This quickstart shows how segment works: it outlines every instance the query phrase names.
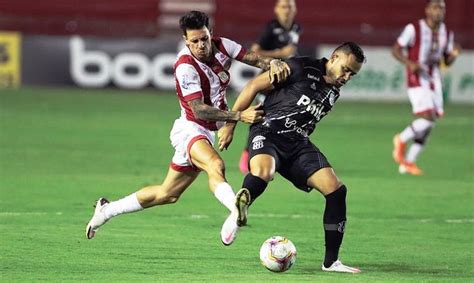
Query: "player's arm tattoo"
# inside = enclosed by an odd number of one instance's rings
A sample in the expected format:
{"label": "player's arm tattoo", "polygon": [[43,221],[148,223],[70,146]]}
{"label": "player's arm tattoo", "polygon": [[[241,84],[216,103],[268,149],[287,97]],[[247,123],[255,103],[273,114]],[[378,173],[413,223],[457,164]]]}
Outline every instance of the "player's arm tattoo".
{"label": "player's arm tattoo", "polygon": [[262,56],[252,51],[250,51],[243,57],[241,61],[247,64],[260,68],[265,71],[270,70],[269,75],[271,83],[276,82],[281,82],[286,80],[290,76],[291,72],[289,65],[285,62],[278,59],[274,59],[269,57]]}
{"label": "player's arm tattoo", "polygon": [[240,121],[240,111],[229,111],[221,110],[203,103],[201,99],[195,99],[188,102],[188,104],[191,108],[196,118],[207,121]]}
{"label": "player's arm tattoo", "polygon": [[250,51],[246,53],[242,59],[242,62],[252,66],[257,67],[265,71],[269,70],[270,66],[270,62],[273,58],[258,55],[258,54],[252,51]]}

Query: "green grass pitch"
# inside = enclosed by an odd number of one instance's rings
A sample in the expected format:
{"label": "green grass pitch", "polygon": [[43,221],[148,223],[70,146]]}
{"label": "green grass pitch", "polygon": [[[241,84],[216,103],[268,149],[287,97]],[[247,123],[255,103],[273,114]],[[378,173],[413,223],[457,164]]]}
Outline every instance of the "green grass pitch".
{"label": "green grass pitch", "polygon": [[[449,281],[465,282],[474,280],[474,209],[473,202],[474,144],[473,106],[447,105],[446,118],[438,123],[419,164],[427,173],[421,177],[399,175],[391,158],[392,136],[411,120],[408,103],[369,103],[339,102],[331,114],[322,121],[312,138],[332,163],[338,175],[348,187],[348,224],[340,257],[346,264],[360,267],[363,273],[355,275],[323,273],[320,269],[324,247],[322,226],[323,198],[317,191],[306,194],[294,188],[279,175],[250,210],[249,226],[242,229],[235,243],[229,247],[223,247],[218,234],[228,212],[208,191],[206,174],[201,175],[177,203],[115,218],[103,227],[92,241],[85,240],[84,228],[92,213],[93,202],[102,195],[114,200],[130,193],[144,185],[162,182],[172,155],[169,134],[173,121],[179,114],[177,98],[169,93],[142,92],[33,89],[13,91],[1,90],[0,98],[0,282],[21,281],[163,281],[186,282],[196,281],[217,282],[231,281],[250,282],[392,282]],[[279,274],[269,272],[260,265],[258,253],[261,242],[273,235],[285,235],[294,242],[298,251],[297,263],[287,272]],[[228,179],[236,192],[244,178],[238,171],[237,162],[246,137],[245,126],[240,125],[230,150],[223,153]]]}

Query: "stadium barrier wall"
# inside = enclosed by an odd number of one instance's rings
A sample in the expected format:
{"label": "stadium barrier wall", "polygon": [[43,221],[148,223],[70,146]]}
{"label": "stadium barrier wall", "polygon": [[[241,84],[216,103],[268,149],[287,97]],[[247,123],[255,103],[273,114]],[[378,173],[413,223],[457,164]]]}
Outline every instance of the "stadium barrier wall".
{"label": "stadium barrier wall", "polygon": [[[26,35],[21,38],[17,34],[17,45],[11,44],[6,52],[8,56],[22,58],[21,65],[16,71],[22,80],[22,85],[29,86],[45,85],[52,86],[73,86],[91,88],[115,87],[125,89],[141,89],[149,87],[165,90],[174,90],[173,66],[177,51],[184,47],[183,42],[160,38],[128,38],[123,39],[94,37],[40,36]],[[404,68],[391,55],[389,47],[364,47],[368,59],[362,71],[344,89],[342,99],[361,100],[388,100],[403,101],[407,100]],[[474,103],[474,51],[465,49],[453,66],[444,70],[445,91],[452,102]],[[230,88],[236,91],[241,90],[249,79],[258,74],[259,70],[236,61],[230,70],[232,78]],[[321,56],[329,56],[335,46],[331,45],[322,45],[314,51]],[[15,59],[17,63],[21,60]]]}
{"label": "stadium barrier wall", "polygon": [[[350,83],[344,87],[342,98],[356,100],[362,99],[371,100],[407,100],[405,67],[393,58],[390,47],[363,47],[367,60],[360,73],[352,79]],[[474,50],[464,50],[451,67],[442,67],[444,95],[449,101],[464,103],[474,103]],[[336,47],[336,45],[320,45],[317,52],[322,56],[328,56]]]}

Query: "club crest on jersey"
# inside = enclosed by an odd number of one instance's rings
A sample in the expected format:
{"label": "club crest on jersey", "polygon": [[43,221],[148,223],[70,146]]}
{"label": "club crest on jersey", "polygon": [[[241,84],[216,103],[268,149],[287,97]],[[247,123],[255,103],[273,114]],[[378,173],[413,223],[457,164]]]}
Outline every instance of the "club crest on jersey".
{"label": "club crest on jersey", "polygon": [[317,88],[316,84],[313,82],[310,86],[311,89],[316,90]]}
{"label": "club crest on jersey", "polygon": [[266,139],[264,136],[258,135],[254,137],[252,141],[252,143],[259,142],[257,141],[262,141]]}
{"label": "club crest on jersey", "polygon": [[227,83],[229,79],[229,75],[224,71],[222,71],[218,73],[218,76],[220,80],[224,83]]}
{"label": "club crest on jersey", "polygon": [[266,138],[263,136],[259,135],[255,137],[254,137],[252,141],[252,148],[253,150],[257,150],[261,148],[263,148],[264,144],[263,142]]}

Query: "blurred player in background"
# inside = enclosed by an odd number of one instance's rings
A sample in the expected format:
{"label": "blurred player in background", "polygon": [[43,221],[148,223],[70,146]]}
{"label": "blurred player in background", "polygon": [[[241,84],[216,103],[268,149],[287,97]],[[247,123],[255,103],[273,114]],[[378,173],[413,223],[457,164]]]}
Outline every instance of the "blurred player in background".
{"label": "blurred player in background", "polygon": [[[426,17],[406,26],[394,45],[392,49],[393,56],[406,66],[409,98],[412,105],[412,112],[417,118],[400,133],[395,135],[393,141],[394,145],[393,158],[399,165],[399,172],[415,175],[423,174],[422,170],[416,165],[416,161],[425,145],[437,118],[444,116],[442,89],[442,80],[440,72],[440,65],[442,61],[448,66],[452,64],[461,51],[459,45],[455,44],[453,32],[448,30],[444,23],[445,9],[445,2],[441,0],[428,0],[425,9]],[[406,144],[413,141],[406,155],[405,154]],[[405,49],[407,54],[404,54]]]}
{"label": "blurred player in background", "polygon": [[[301,32],[301,28],[294,20],[297,10],[295,0],[276,0],[274,8],[275,18],[266,25],[265,30],[261,36],[258,43],[254,43],[250,49],[260,55],[283,59],[289,58],[295,56],[297,53],[297,46]],[[248,152],[245,148],[240,156],[239,167],[240,171],[245,174],[248,173]],[[263,102],[265,95],[257,95],[257,101],[262,104]]]}
{"label": "blurred player in background", "polygon": [[221,239],[225,245],[229,245],[235,238],[238,228],[236,223],[237,213],[235,202],[235,195],[231,187],[226,180],[224,172],[224,162],[213,147],[214,141],[214,132],[222,126],[227,121],[251,123],[261,120],[263,112],[254,106],[242,111],[228,111],[227,101],[225,96],[230,80],[229,68],[233,59],[266,70],[271,67],[272,78],[282,79],[289,75],[289,66],[281,61],[257,55],[253,51],[248,52],[239,44],[231,40],[220,37],[213,37],[209,28],[209,20],[206,14],[196,11],[192,11],[180,18],[180,25],[186,45],[184,49],[179,52],[174,68],[177,93],[181,108],[181,117],[176,120],[170,134],[170,138],[175,151],[167,176],[162,184],[145,187],[138,191],[117,201],[111,202],[104,198],[99,198],[92,218],[86,227],[86,235],[89,240],[94,237],[98,228],[104,224],[111,218],[120,214],[138,211],[154,206],[175,203],[181,195],[193,182],[202,170],[208,174],[209,187],[219,201],[230,210],[231,214],[222,226]]}
{"label": "blurred player in background", "polygon": [[[361,48],[353,42],[346,42],[335,49],[330,58],[315,59],[306,57],[296,57],[286,60],[291,67],[291,74],[286,81],[272,85],[267,73],[262,74],[248,83],[239,96],[233,108],[234,112],[248,108],[258,91],[266,91],[266,98],[263,107],[265,114],[263,121],[252,125],[248,141],[248,147],[250,158],[250,173],[245,176],[241,190],[237,193],[236,202],[238,209],[238,226],[247,225],[247,209],[264,191],[277,171],[299,189],[309,193],[314,187],[327,198],[323,221],[326,249],[322,270],[338,272],[359,273],[359,269],[347,266],[339,261],[338,256],[344,233],[346,220],[346,187],[339,179],[324,155],[309,139],[309,135],[314,132],[317,123],[331,111],[340,95],[339,91],[348,81],[360,71],[365,60],[365,56]],[[225,126],[219,130],[219,149],[222,150],[228,147],[232,140],[235,122],[227,122]]]}

